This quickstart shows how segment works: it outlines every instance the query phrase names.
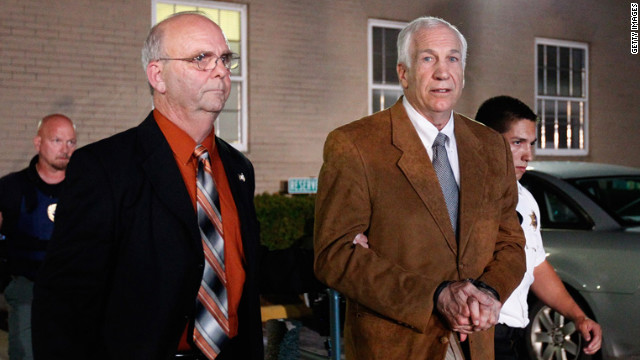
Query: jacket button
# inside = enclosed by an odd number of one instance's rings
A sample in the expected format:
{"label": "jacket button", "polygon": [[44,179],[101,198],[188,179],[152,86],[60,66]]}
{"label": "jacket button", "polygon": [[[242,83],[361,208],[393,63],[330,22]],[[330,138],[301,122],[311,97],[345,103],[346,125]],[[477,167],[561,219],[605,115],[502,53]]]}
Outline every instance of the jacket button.
{"label": "jacket button", "polygon": [[445,336],[441,336],[439,340],[441,344],[445,344],[449,343],[449,338]]}

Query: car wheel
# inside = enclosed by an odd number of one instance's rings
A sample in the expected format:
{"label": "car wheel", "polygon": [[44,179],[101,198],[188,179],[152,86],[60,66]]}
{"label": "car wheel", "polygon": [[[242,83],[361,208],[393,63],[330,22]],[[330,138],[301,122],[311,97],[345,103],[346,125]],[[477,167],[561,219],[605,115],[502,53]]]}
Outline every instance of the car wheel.
{"label": "car wheel", "polygon": [[[549,307],[544,304],[540,300],[536,299],[530,308],[530,317],[531,321],[525,332],[525,342],[529,353],[530,359],[545,360],[595,360],[595,357],[587,355],[582,352],[583,340],[574,323]],[[585,307],[581,306],[586,311]]]}

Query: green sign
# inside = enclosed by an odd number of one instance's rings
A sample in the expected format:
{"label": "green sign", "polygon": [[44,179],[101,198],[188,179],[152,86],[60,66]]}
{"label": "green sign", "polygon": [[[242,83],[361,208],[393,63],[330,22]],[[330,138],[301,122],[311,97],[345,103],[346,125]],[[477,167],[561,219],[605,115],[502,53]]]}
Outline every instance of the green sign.
{"label": "green sign", "polygon": [[288,194],[315,194],[317,191],[317,182],[318,182],[317,178],[288,178]]}

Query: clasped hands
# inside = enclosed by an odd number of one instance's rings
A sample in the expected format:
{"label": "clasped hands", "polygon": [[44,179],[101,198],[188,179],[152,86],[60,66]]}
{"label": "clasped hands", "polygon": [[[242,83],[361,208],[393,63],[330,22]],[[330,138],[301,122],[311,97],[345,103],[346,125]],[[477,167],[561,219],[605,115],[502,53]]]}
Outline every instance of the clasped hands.
{"label": "clasped hands", "polygon": [[[452,330],[459,333],[461,341],[465,341],[468,335],[476,331],[486,330],[497,324],[502,304],[489,291],[476,287],[471,281],[465,280],[461,280],[447,285],[438,296],[436,308]],[[369,248],[368,239],[364,234],[358,233],[353,240],[354,245],[359,245],[365,248]]]}
{"label": "clasped hands", "polygon": [[449,283],[439,294],[436,305],[436,309],[448,324],[452,330],[459,333],[461,341],[465,341],[468,334],[478,331],[486,330],[497,324],[502,304],[489,291],[476,287],[471,281],[465,280]]}

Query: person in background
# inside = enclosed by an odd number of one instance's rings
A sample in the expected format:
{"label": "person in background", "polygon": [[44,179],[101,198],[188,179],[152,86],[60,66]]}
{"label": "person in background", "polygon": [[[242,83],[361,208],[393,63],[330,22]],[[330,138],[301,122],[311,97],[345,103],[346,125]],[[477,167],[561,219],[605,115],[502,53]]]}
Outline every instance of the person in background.
{"label": "person in background", "polygon": [[476,120],[492,128],[502,134],[510,146],[518,185],[518,201],[517,210],[526,239],[525,249],[527,265],[527,270],[521,283],[504,303],[500,313],[499,322],[495,331],[495,344],[496,360],[504,360],[519,359],[519,352],[524,354],[522,349],[524,328],[529,324],[527,298],[529,289],[544,303],[575,323],[577,329],[586,341],[586,346],[582,349],[587,356],[595,353],[601,348],[602,334],[601,326],[588,317],[570,295],[551,265],[546,259],[540,231],[540,215],[539,208],[532,194],[518,182],[526,171],[528,163],[533,160],[535,144],[537,140],[536,127],[537,116],[529,107],[519,100],[508,96],[498,96],[486,100],[480,107],[476,115]]}
{"label": "person in background", "polygon": [[[439,18],[423,17],[410,22],[399,34],[397,71],[404,94],[392,107],[334,130],[327,137],[319,179],[315,219],[315,271],[318,279],[346,296],[345,335],[346,359],[461,359],[484,360],[493,358],[493,325],[497,322],[501,304],[519,284],[525,270],[524,239],[515,211],[517,192],[509,147],[499,134],[453,111],[463,91],[467,41],[454,26]],[[358,240],[366,236],[369,242],[364,247]]]}
{"label": "person in background", "polygon": [[[142,49],[142,61],[152,93],[154,108],[139,126],[79,149],[69,164],[67,183],[60,197],[57,219],[49,250],[35,285],[33,307],[33,346],[36,359],[174,359],[262,360],[264,356],[259,294],[262,273],[271,272],[259,242],[259,227],[254,205],[255,178],[252,164],[242,153],[215,135],[214,124],[231,92],[231,72],[238,64],[239,56],[232,52],[220,27],[203,15],[196,13],[179,13],[160,22],[151,29]],[[282,271],[286,274],[299,275],[296,271]],[[271,264],[280,264],[284,261],[269,260]],[[285,282],[284,276],[273,278]]]}
{"label": "person in background", "polygon": [[76,134],[74,124],[67,116],[60,114],[52,114],[45,117],[39,122],[36,135],[32,141],[38,154],[33,157],[28,167],[20,171],[7,175],[0,179],[0,233],[6,236],[9,274],[11,279],[4,292],[9,308],[8,318],[9,332],[9,359],[33,359],[31,336],[31,308],[35,276],[43,261],[53,229],[59,193],[65,179],[66,168],[70,158],[76,147]]}

